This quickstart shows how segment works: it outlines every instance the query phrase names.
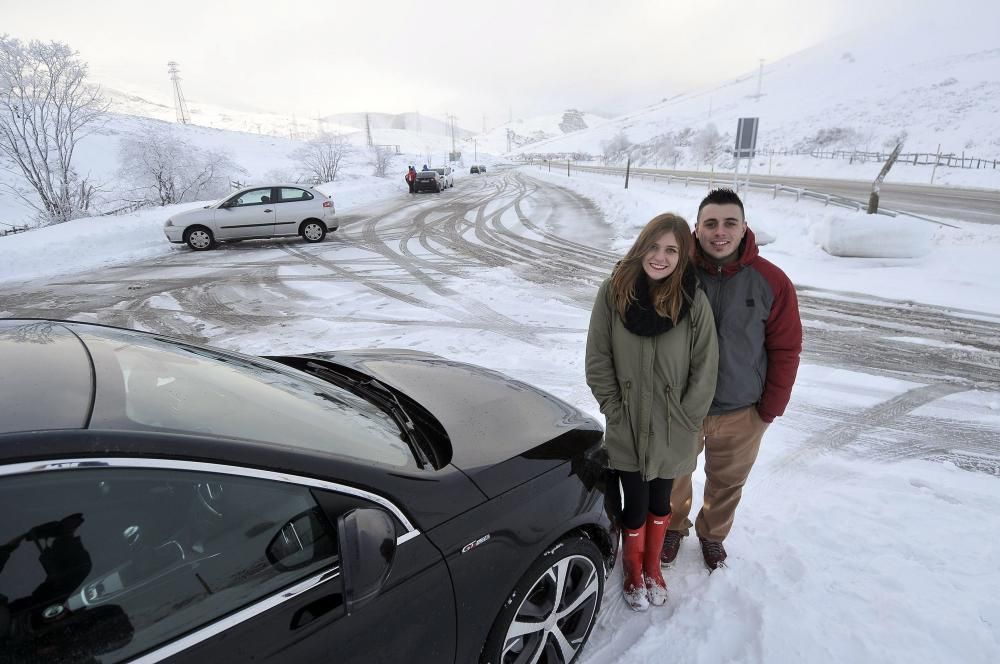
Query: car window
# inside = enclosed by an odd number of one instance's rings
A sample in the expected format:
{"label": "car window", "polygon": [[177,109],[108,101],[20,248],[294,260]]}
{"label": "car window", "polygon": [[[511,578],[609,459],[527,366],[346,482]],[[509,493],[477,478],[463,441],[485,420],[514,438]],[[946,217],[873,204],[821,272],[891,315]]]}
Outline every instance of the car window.
{"label": "car window", "polygon": [[20,662],[117,662],[129,659],[338,564],[336,531],[306,487],[260,479],[177,470],[106,468],[56,471],[7,477],[0,482],[0,504],[19,508],[5,511],[0,526],[0,617],[6,626],[0,634],[0,660]]}
{"label": "car window", "polygon": [[237,197],[233,203],[233,205],[237,206],[258,205],[270,203],[271,192],[271,188],[263,188],[248,191]]}
{"label": "car window", "polygon": [[446,173],[444,168],[437,168],[439,169],[435,169],[437,173],[441,175],[445,175]]}
{"label": "car window", "polygon": [[294,188],[279,188],[281,202],[290,202],[311,200],[314,198],[312,194],[302,189]]}
{"label": "car window", "polygon": [[[416,463],[396,423],[380,408],[350,392],[300,372],[270,363],[125,331],[104,330],[101,336],[83,335],[99,369],[98,394],[90,424],[92,428],[152,429],[203,433],[269,442],[333,455],[402,467]],[[117,388],[125,393],[106,396]]]}

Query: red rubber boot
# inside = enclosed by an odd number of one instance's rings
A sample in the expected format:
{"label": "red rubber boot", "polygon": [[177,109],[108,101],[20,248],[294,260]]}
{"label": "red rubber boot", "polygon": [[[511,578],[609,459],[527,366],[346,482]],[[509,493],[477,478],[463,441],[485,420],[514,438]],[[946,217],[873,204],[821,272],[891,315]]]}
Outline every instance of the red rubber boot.
{"label": "red rubber boot", "polygon": [[665,604],[667,599],[667,590],[666,583],[662,575],[660,558],[664,541],[664,537],[671,520],[671,513],[660,517],[650,513],[647,517],[645,528],[646,541],[643,557],[643,574],[645,578],[645,586],[647,590],[649,603],[655,606],[661,606]]}
{"label": "red rubber boot", "polygon": [[648,609],[649,605],[646,586],[643,579],[644,555],[647,538],[646,532],[647,528],[645,524],[636,530],[622,528],[623,548],[622,556],[624,581],[623,586],[623,596],[626,603],[633,611],[644,611]]}

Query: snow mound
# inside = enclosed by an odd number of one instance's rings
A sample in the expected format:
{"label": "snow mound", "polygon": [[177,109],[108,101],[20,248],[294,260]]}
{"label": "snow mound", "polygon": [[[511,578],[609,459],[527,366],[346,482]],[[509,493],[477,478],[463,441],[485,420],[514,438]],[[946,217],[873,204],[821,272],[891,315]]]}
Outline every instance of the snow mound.
{"label": "snow mound", "polygon": [[775,236],[766,230],[754,226],[753,233],[754,231],[755,243],[759,246],[765,246],[772,243],[776,240]]}
{"label": "snow mound", "polygon": [[930,223],[918,220],[884,217],[876,215],[866,215],[843,216],[835,214],[829,216],[816,226],[815,238],[819,246],[828,254],[839,257],[874,258],[918,258],[926,255],[931,251],[934,227]]}

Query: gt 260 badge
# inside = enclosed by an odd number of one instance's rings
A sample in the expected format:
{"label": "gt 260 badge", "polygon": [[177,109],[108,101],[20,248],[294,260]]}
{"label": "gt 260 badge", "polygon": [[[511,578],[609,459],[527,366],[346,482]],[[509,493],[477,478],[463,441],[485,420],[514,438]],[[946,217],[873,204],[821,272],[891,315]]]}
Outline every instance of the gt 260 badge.
{"label": "gt 260 badge", "polygon": [[466,553],[477,547],[490,539],[491,535],[487,534],[482,537],[464,546],[461,551],[462,554]]}

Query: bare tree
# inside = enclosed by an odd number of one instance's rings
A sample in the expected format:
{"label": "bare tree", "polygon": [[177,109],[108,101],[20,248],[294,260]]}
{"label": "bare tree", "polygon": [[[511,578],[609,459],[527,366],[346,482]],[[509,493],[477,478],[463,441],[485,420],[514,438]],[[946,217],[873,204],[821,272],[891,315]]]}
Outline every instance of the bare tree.
{"label": "bare tree", "polygon": [[602,141],[603,160],[605,164],[617,163],[622,159],[632,146],[632,142],[628,138],[624,130],[620,130],[613,138],[607,141]]}
{"label": "bare tree", "polygon": [[23,176],[30,188],[7,187],[37,211],[46,223],[60,223],[85,214],[93,201],[95,187],[88,176],[80,176],[71,165],[76,146],[102,118],[108,107],[98,88],[86,85],[87,66],[69,46],[60,42],[45,43],[35,40],[25,44],[6,35],[0,35],[0,151],[14,166],[4,166],[7,171]]}
{"label": "bare tree", "polygon": [[292,158],[298,161],[305,177],[317,184],[335,181],[343,160],[351,151],[350,143],[342,135],[325,133],[309,141],[302,147],[292,153]]}
{"label": "bare tree", "polygon": [[691,146],[692,156],[698,163],[705,164],[714,164],[723,151],[723,146],[722,139],[714,123],[710,123],[701,130],[695,134],[691,141]]}
{"label": "bare tree", "polygon": [[232,176],[246,173],[224,153],[199,149],[180,138],[170,128],[149,128],[138,136],[121,140],[119,176],[131,189],[127,194],[130,202],[146,201],[158,205],[165,205],[217,197],[227,192]]}
{"label": "bare tree", "polygon": [[371,158],[370,162],[373,167],[373,175],[383,178],[386,177],[388,170],[395,155],[394,152],[383,146],[373,146],[371,149]]}
{"label": "bare tree", "polygon": [[653,143],[653,155],[657,167],[663,163],[669,163],[675,170],[680,156],[676,146],[675,140],[671,134],[666,134],[657,138]]}

